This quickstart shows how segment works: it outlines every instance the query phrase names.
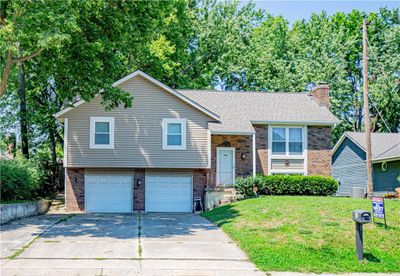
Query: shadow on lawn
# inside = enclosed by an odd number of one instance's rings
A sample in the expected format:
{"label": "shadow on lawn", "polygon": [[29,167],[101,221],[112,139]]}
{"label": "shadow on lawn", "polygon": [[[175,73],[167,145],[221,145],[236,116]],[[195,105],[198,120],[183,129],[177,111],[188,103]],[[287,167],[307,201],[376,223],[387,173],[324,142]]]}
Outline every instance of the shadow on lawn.
{"label": "shadow on lawn", "polygon": [[385,230],[400,230],[400,227],[388,225],[385,226],[385,224],[380,222],[377,222],[375,223],[376,227],[381,228],[383,228]]}
{"label": "shadow on lawn", "polygon": [[222,206],[202,214],[202,216],[206,218],[221,227],[222,226],[228,223],[229,223],[238,216],[239,216],[239,212],[231,205],[230,204],[228,205],[224,205]]}
{"label": "shadow on lawn", "polygon": [[370,253],[365,253],[364,256],[365,260],[369,261],[367,262],[380,263],[381,261],[381,260],[372,254]]}

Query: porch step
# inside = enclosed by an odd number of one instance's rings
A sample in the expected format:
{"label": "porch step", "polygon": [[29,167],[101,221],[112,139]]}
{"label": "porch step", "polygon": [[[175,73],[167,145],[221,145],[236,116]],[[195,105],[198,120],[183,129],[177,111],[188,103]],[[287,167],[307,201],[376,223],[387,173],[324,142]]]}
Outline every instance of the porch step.
{"label": "porch step", "polygon": [[230,204],[232,201],[228,199],[221,199],[220,202],[219,206],[220,204],[220,206]]}

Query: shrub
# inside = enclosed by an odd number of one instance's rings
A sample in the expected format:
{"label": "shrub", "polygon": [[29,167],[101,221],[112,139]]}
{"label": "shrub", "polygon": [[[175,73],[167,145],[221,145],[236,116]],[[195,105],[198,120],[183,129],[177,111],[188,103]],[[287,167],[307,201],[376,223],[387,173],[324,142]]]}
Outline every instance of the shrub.
{"label": "shrub", "polygon": [[0,173],[1,191],[1,201],[24,200],[28,200],[32,199],[36,197],[36,191],[39,185],[39,178],[37,170],[32,161],[26,160],[22,158],[21,159],[9,160],[0,160]]}
{"label": "shrub", "polygon": [[326,196],[334,194],[337,191],[338,185],[337,181],[330,177],[320,176],[283,175],[274,175],[268,176],[258,175],[255,177],[237,178],[235,184],[235,188],[246,197],[253,197],[257,194],[253,192],[254,187],[258,188],[258,194],[265,195],[313,195]]}

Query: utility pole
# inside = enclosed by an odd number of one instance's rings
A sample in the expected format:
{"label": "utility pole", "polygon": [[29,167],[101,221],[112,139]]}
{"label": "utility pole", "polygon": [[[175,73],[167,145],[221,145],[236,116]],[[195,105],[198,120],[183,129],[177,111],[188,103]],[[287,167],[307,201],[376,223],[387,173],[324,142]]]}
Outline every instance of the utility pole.
{"label": "utility pole", "polygon": [[365,17],[363,20],[363,93],[364,103],[365,125],[366,151],[367,178],[367,192],[369,197],[372,194],[373,190],[372,169],[371,155],[371,132],[370,121],[369,110],[368,87],[368,61],[367,38],[367,25]]}

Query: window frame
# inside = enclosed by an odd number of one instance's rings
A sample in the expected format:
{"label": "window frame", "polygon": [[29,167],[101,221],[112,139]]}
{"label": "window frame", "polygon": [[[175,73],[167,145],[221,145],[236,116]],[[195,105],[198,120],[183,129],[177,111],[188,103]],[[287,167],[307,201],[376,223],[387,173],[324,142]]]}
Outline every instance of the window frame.
{"label": "window frame", "polygon": [[[291,157],[289,158],[303,157],[305,156],[306,148],[306,138],[305,127],[301,126],[291,126],[293,125],[288,126],[274,125],[275,126],[271,126],[271,155],[274,157],[286,157],[284,158]],[[273,140],[273,130],[276,128],[281,128],[285,129],[285,153],[283,154],[274,154],[272,150]],[[289,149],[290,138],[289,135],[289,129],[301,129],[302,141],[302,152],[298,154],[290,154]]]}
{"label": "window frame", "polygon": [[[162,125],[162,149],[165,150],[186,150],[187,126],[186,128],[187,120],[188,119],[180,118],[163,118]],[[168,124],[180,124],[181,126],[181,145],[168,145]]]}
{"label": "window frame", "polygon": [[[90,149],[114,149],[114,145],[115,127],[115,118],[113,117],[90,117]],[[109,144],[95,144],[95,127],[97,122],[104,122],[109,123]]]}

